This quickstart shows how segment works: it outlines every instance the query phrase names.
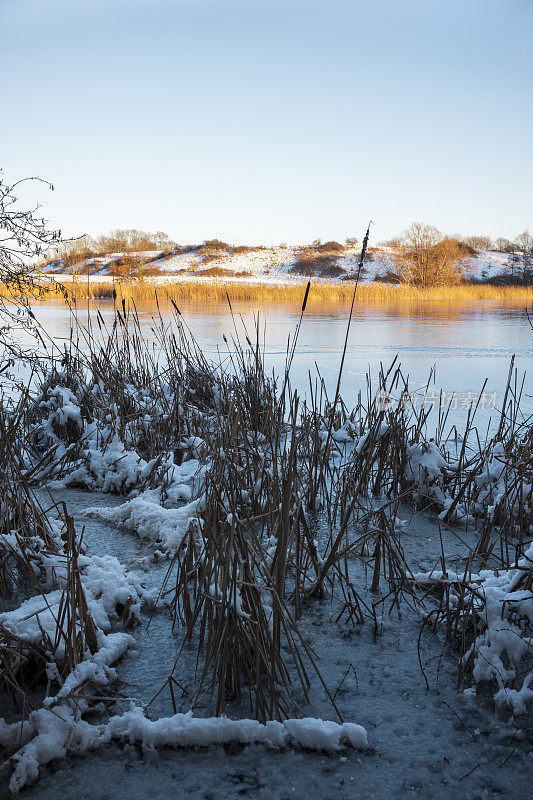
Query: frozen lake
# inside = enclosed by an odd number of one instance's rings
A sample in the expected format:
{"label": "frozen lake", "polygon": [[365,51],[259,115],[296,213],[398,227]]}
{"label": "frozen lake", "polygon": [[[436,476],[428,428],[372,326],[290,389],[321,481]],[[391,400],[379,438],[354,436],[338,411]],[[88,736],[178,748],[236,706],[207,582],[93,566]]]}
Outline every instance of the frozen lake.
{"label": "frozen lake", "polygon": [[[346,748],[329,752],[298,746],[274,749],[247,741],[189,747],[161,738],[159,753],[142,747],[134,736],[105,740],[92,753],[85,743],[71,747],[78,724],[67,731],[68,748],[39,751],[40,780],[23,792],[29,800],[51,797],[120,800],[125,791],[140,799],[187,795],[192,799],[323,797],[347,800],[357,796],[386,800],[392,797],[448,798],[453,792],[467,799],[525,797],[531,781],[531,711],[510,721],[507,710],[494,707],[494,686],[458,684],[458,652],[445,644],[443,631],[426,624],[437,609],[438,594],[425,594],[421,606],[409,594],[400,598],[401,614],[388,603],[397,583],[379,572],[381,529],[367,524],[364,546],[356,545],[360,522],[344,534],[352,549],[345,561],[346,585],[355,588],[367,612],[360,619],[346,619],[344,597],[334,585],[324,598],[306,599],[297,625],[303,639],[317,657],[321,678],[309,669],[309,701],[296,679],[296,668],[290,661],[290,715],[333,721],[332,698],[342,719],[363,726],[369,739],[368,751]],[[134,704],[151,724],[167,728],[174,713],[187,713],[193,705],[196,718],[214,714],[213,697],[194,694],[204,648],[185,640],[185,627],[172,610],[172,588],[178,575],[168,567],[183,561],[182,539],[205,494],[200,473],[222,474],[221,486],[230,486],[240,468],[237,448],[228,459],[217,434],[223,414],[188,429],[204,416],[196,407],[182,411],[187,433],[202,431],[208,450],[201,463],[189,451],[170,481],[147,489],[142,472],[133,470],[133,494],[109,495],[120,483],[117,476],[137,465],[144,435],[107,447],[119,418],[113,397],[104,386],[90,423],[84,427],[79,459],[66,468],[77,475],[72,489],[46,475],[36,492],[44,508],[63,502],[87,548],[87,566],[81,575],[94,599],[105,585],[113,619],[111,634],[122,637],[128,624],[115,600],[127,580],[127,595],[139,599],[138,622],[125,634],[132,639],[114,663],[116,671],[98,691],[105,704],[89,706],[82,721],[95,737]],[[518,384],[533,355],[533,332],[523,309],[475,304],[458,307],[367,305],[356,307],[349,338],[342,389],[345,405],[356,405],[358,392],[365,392],[367,370],[375,377],[397,357],[420,401],[430,371],[437,370],[428,392],[457,396],[451,422],[465,421],[468,403],[486,383],[481,432],[492,414],[497,419],[511,359],[515,354]],[[456,486],[450,478],[445,499],[421,509],[413,490],[412,501],[391,510],[388,571],[394,554],[410,573],[423,575],[442,564],[459,573],[478,547],[480,523],[443,524],[438,514]],[[235,305],[233,318],[226,304],[182,302],[181,317],[208,359],[227,360],[233,336],[253,338],[258,313],[267,368],[283,373],[288,340],[297,328],[300,312],[297,306]],[[308,374],[323,376],[330,398],[334,392],[346,334],[348,309],[318,310],[310,306],[303,320],[291,378],[302,395],[310,390]],[[56,357],[71,338],[72,318],[64,303],[50,302],[35,305],[35,315]],[[322,564],[339,522],[324,513],[309,516]],[[99,302],[78,310],[79,322],[98,334],[100,316],[110,328],[115,314],[112,302]],[[349,451],[343,450],[330,459],[338,485],[352,492]],[[137,303],[139,323],[146,340],[155,342],[155,304]],[[256,449],[246,451],[259,474],[268,474],[267,439],[262,436]],[[249,712],[246,703],[228,692],[226,714],[237,721]],[[261,551],[277,529],[277,509],[260,516],[274,520],[261,534]],[[499,480],[492,495],[507,498],[504,512],[513,511],[515,496],[500,491],[505,479]],[[532,385],[528,376],[522,403],[523,412],[533,412]],[[170,304],[160,304],[164,325],[177,325]],[[290,605],[295,560],[291,552],[286,595]],[[218,454],[235,471],[218,473],[215,458]],[[141,417],[155,431],[160,417],[154,413]],[[48,431],[47,400],[37,424]],[[156,445],[162,449],[170,445],[168,428]],[[367,456],[363,456],[353,474],[364,474]],[[94,446],[94,425],[100,425],[99,445]],[[181,691],[171,694],[170,673]],[[0,793],[6,788],[8,771],[0,778]],[[247,499],[237,507],[245,520]],[[485,456],[488,476],[495,462]],[[523,674],[521,661],[511,679]],[[511,607],[506,593],[501,610]],[[302,487],[310,480],[302,469]],[[258,486],[254,473],[248,486]],[[124,397],[134,393],[126,384]],[[506,471],[505,488],[512,486]]]}
{"label": "frozen lake", "polygon": [[[362,304],[355,307],[342,382],[342,396],[348,408],[356,405],[358,391],[366,391],[366,373],[369,369],[375,381],[381,363],[386,369],[397,355],[411,390],[416,390],[417,403],[424,402],[424,391],[431,369],[435,367],[435,376],[427,392],[425,402],[430,403],[443,389],[458,423],[465,419],[468,407],[487,381],[478,413],[478,419],[485,422],[501,405],[511,357],[515,354],[519,380],[533,361],[533,332],[524,309],[493,303],[477,303],[459,305],[418,303],[406,304]],[[291,374],[292,383],[302,395],[309,391],[308,372],[317,377],[317,368],[330,394],[334,393],[345,337],[348,312],[346,306],[318,310],[310,304],[305,312]],[[301,309],[293,305],[245,303],[233,305],[236,328],[243,343],[245,327],[254,340],[255,320],[259,314],[261,334],[267,368],[283,372],[288,337],[294,335]],[[227,303],[208,303],[201,301],[182,301],[179,305],[182,316],[204,353],[215,360],[228,353],[223,338],[235,336],[234,322]],[[35,315],[48,334],[61,346],[61,341],[70,337],[70,310],[60,301],[48,301],[34,306]],[[146,338],[154,337],[150,329],[157,310],[154,302],[137,302],[136,306]],[[107,324],[112,321],[114,310],[112,301],[91,301],[89,312],[96,332],[96,311],[100,311]],[[533,412],[533,382],[527,374],[521,407],[524,412]],[[163,318],[171,323],[173,311],[170,303],[160,302]],[[79,316],[82,323],[87,323],[87,306],[79,303]]]}

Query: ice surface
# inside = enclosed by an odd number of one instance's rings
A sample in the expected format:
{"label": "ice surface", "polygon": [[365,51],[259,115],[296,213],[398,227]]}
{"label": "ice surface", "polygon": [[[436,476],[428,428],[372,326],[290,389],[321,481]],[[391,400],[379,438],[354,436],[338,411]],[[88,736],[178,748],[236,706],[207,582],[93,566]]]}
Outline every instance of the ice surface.
{"label": "ice surface", "polygon": [[[368,747],[366,754],[345,746],[340,753],[307,751],[304,739],[310,729],[303,725],[299,748],[274,749],[258,743],[213,744],[199,749],[159,748],[158,755],[116,742],[76,759],[68,758],[45,768],[38,782],[24,790],[24,796],[38,800],[55,795],[70,798],[121,800],[125,792],[138,799],[188,795],[192,798],[281,798],[306,795],[310,798],[422,798],[449,798],[450,793],[472,800],[483,797],[520,798],[528,796],[532,772],[532,746],[523,732],[532,726],[527,715],[518,730],[494,714],[483,691],[475,699],[456,691],[457,662],[452,653],[443,650],[442,642],[428,633],[421,641],[421,657],[430,683],[427,691],[420,671],[417,645],[420,623],[418,616],[406,607],[401,619],[387,613],[380,615],[378,635],[367,625],[358,629],[334,622],[337,606],[328,600],[312,603],[305,615],[301,630],[319,657],[322,673],[344,718],[355,722],[367,731]],[[160,607],[155,613],[147,608],[140,611],[143,624],[131,631],[136,643],[115,667],[126,702],[116,698],[114,730],[124,730],[130,699],[137,709],[147,704],[163,683],[181,646],[180,636],[172,632],[168,612]],[[142,558],[147,542],[133,532],[83,514],[88,505],[120,508],[125,500],[107,495],[66,490],[59,494],[79,522],[85,520],[88,553],[110,551],[126,564]],[[402,541],[413,568],[426,572],[439,558],[440,540],[436,516],[412,514],[406,509],[402,513],[405,523]],[[313,685],[310,706],[297,699],[301,716],[334,721],[331,707],[320,685]],[[82,725],[68,744],[85,749],[106,723],[106,714],[91,718],[91,728]],[[168,691],[146,710],[153,722],[174,716]],[[149,585],[161,585],[167,562],[148,561],[147,571],[137,574]],[[444,543],[448,557],[462,556],[461,541],[444,530]],[[194,668],[194,655],[186,654],[177,678],[186,684],[188,671]],[[189,710],[189,697],[176,697],[179,715]],[[151,737],[170,723],[165,722],[145,727]],[[328,742],[327,726],[318,725],[321,736]],[[140,727],[145,730],[140,711],[135,711]],[[60,752],[62,747],[60,735],[53,746]],[[34,773],[28,756],[28,777]],[[355,741],[363,733],[354,728]],[[316,729],[310,744],[318,742]],[[339,729],[332,726],[334,742]],[[468,543],[470,533],[460,533]]]}

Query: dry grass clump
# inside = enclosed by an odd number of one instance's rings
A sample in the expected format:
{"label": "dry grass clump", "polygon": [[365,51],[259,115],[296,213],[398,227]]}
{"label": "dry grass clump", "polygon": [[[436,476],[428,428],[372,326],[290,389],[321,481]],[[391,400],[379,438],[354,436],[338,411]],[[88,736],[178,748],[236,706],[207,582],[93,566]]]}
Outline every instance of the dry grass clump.
{"label": "dry grass clump", "polygon": [[302,248],[298,253],[297,259],[290,271],[294,274],[310,277],[331,278],[337,278],[346,275],[346,270],[341,267],[338,263],[339,256],[345,252],[347,247],[335,241],[329,241],[321,244],[317,243],[310,247]]}
{"label": "dry grass clump", "polygon": [[257,252],[267,249],[263,246],[257,246],[239,245],[234,247],[233,247],[231,251],[232,255],[240,255],[247,254],[253,252]]}
{"label": "dry grass clump", "polygon": [[[196,251],[201,258],[204,265],[216,261],[235,255],[238,256],[266,249],[260,246],[250,246],[244,245],[232,246],[227,243],[214,238],[213,240],[207,240]],[[193,274],[198,275],[227,276],[243,274],[252,274],[250,273],[236,273],[222,270],[218,272],[215,267],[212,271],[204,270],[195,270]]]}
{"label": "dry grass clump", "polygon": [[0,687],[18,710],[30,706],[27,694],[38,684],[46,685],[51,658],[55,652],[61,651],[61,671],[64,678],[82,659],[86,648],[95,653],[97,648],[94,622],[89,614],[79,577],[78,560],[80,545],[76,538],[72,519],[64,514],[62,520],[58,508],[45,510],[37,500],[32,487],[35,477],[49,460],[50,453],[46,452],[28,467],[28,454],[31,450],[30,424],[31,410],[28,395],[23,393],[15,409],[7,409],[4,402],[0,402],[0,590],[4,608],[7,600],[10,607],[36,596],[41,613],[48,611],[48,593],[63,579],[64,590],[60,597],[53,631],[42,629],[39,641],[24,638],[5,625],[0,623]]}
{"label": "dry grass clump", "polygon": [[26,438],[28,434],[28,394],[22,394],[15,408],[9,409],[0,401],[0,595],[5,599],[15,596],[23,596],[40,585],[42,556],[47,550],[55,547],[54,537],[45,512],[36,498],[31,487],[32,477],[47,459],[46,453],[35,465],[28,467],[26,459]]}
{"label": "dry grass clump", "polygon": [[[343,253],[347,249],[345,245],[340,244],[339,242],[333,241],[329,241],[320,245],[316,248],[319,252],[324,253]],[[367,252],[368,255],[368,249]]]}
{"label": "dry grass clump", "polygon": [[[304,248],[299,251],[295,262],[290,271],[294,274],[310,277],[335,278],[346,273],[337,263],[338,259],[339,251],[336,247],[338,243],[333,242],[329,242],[324,245],[313,247]],[[344,249],[340,244],[339,246],[343,251]]]}
{"label": "dry grass clump", "polygon": [[143,261],[142,257],[129,255],[123,255],[117,259],[113,260],[111,264],[110,270],[115,279],[120,280],[133,280],[140,277],[144,273],[143,266]]}
{"label": "dry grass clump", "polygon": [[210,240],[207,240],[198,248],[197,253],[201,258],[203,264],[207,264],[225,257],[231,249],[231,246],[227,243],[217,239]]}
{"label": "dry grass clump", "polygon": [[151,278],[164,276],[165,272],[162,268],[154,264],[153,265],[147,264],[149,265],[144,264],[142,268],[142,278]]}

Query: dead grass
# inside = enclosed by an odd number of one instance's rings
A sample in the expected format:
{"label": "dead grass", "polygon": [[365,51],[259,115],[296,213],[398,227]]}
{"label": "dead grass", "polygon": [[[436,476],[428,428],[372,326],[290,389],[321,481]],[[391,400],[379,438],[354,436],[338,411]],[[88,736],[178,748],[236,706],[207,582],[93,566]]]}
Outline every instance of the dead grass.
{"label": "dead grass", "polygon": [[[186,300],[226,301],[226,292],[235,301],[252,301],[282,303],[301,303],[306,285],[302,282],[279,284],[206,278],[169,281],[151,281],[145,280],[115,284],[96,280],[64,283],[69,297],[77,301],[86,300],[89,292],[90,299],[111,299],[115,297],[136,300],[166,299],[175,301]],[[359,284],[356,303],[372,302],[450,304],[484,301],[497,301],[519,306],[530,306],[533,302],[533,287],[510,287],[467,284],[456,286],[421,289],[409,286],[380,283]],[[349,304],[353,294],[353,281],[324,281],[313,283],[309,294],[309,306],[329,306],[339,304]],[[51,299],[64,296],[64,290],[59,286],[54,286],[47,296]],[[1,287],[0,296],[5,294],[5,287]]]}

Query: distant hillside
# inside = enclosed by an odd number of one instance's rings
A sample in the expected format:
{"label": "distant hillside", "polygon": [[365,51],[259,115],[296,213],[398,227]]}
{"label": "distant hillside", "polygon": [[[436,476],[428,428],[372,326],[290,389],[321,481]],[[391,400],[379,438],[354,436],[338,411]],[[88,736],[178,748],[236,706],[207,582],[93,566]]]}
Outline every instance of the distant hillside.
{"label": "distant hillside", "polygon": [[[216,240],[197,246],[184,248],[172,253],[160,250],[133,252],[118,252],[84,258],[72,265],[60,259],[44,265],[44,271],[49,274],[108,276],[116,275],[178,277],[200,277],[207,276],[255,278],[266,281],[298,281],[306,278],[344,280],[353,279],[357,271],[360,255],[360,247],[349,247],[332,242],[314,246],[232,247]],[[533,259],[490,250],[481,250],[468,258],[468,277],[472,282],[509,283],[524,277],[529,284],[533,273]],[[368,249],[361,278],[363,282],[379,281],[394,282],[394,250],[388,246]]]}

